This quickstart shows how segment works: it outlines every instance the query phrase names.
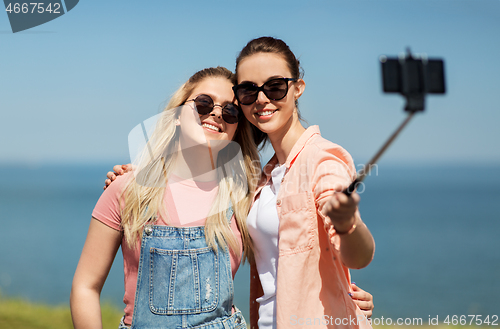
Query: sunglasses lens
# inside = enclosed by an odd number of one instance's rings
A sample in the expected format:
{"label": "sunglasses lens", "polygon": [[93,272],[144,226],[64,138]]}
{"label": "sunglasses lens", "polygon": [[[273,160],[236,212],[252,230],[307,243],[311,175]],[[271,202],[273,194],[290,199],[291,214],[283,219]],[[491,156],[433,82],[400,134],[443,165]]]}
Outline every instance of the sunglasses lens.
{"label": "sunglasses lens", "polygon": [[213,103],[212,99],[208,96],[204,95],[200,95],[194,100],[197,112],[201,115],[205,115],[210,113],[212,111],[213,107]]}
{"label": "sunglasses lens", "polygon": [[288,91],[288,83],[287,79],[278,78],[270,80],[263,84],[260,88],[254,84],[248,83],[242,84],[237,86],[236,93],[237,98],[239,102],[243,105],[249,105],[253,103],[257,100],[259,91],[262,90],[268,99],[273,100],[279,100],[283,99],[286,95]]}
{"label": "sunglasses lens", "polygon": [[[207,95],[200,95],[194,99],[195,106],[197,111],[199,115],[206,115],[211,113],[214,109],[214,105],[213,101],[211,97]],[[224,121],[230,124],[238,123],[239,119],[239,110],[237,106],[231,103],[225,106],[222,110],[222,117]]]}
{"label": "sunglasses lens", "polygon": [[274,79],[267,82],[263,85],[263,90],[266,96],[271,100],[279,100],[285,97],[287,93],[288,89],[288,85],[286,80],[281,79]]}
{"label": "sunglasses lens", "polygon": [[238,122],[239,118],[239,109],[233,104],[227,104],[223,109],[222,117],[224,121],[230,124],[233,124]]}
{"label": "sunglasses lens", "polygon": [[252,84],[242,84],[238,86],[237,93],[237,98],[241,104],[246,105],[252,104],[252,103],[256,101],[258,92],[259,91],[258,87]]}

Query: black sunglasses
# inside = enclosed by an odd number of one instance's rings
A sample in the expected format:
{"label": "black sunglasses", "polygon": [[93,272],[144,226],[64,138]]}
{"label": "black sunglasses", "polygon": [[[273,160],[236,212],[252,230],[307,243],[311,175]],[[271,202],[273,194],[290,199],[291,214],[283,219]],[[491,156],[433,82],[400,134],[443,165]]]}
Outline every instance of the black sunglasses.
{"label": "black sunglasses", "polygon": [[226,123],[230,124],[234,124],[238,122],[240,113],[239,108],[235,104],[231,103],[226,104],[223,108],[220,104],[215,104],[210,96],[202,94],[193,99],[186,101],[186,102],[190,101],[194,101],[196,110],[200,115],[204,115],[208,114],[212,112],[215,106],[221,107],[222,111],[222,118]]}
{"label": "black sunglasses", "polygon": [[276,101],[283,99],[287,95],[288,91],[288,82],[298,80],[295,78],[275,78],[266,82],[260,87],[250,82],[244,83],[237,85],[232,88],[236,98],[240,104],[245,105],[249,105],[253,103],[257,100],[259,92],[262,91],[268,99]]}

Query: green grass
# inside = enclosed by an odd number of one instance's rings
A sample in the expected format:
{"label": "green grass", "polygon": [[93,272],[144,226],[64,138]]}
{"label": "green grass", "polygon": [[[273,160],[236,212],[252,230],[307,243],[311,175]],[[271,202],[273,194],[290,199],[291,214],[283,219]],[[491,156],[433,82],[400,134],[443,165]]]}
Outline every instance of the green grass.
{"label": "green grass", "polygon": [[[0,295],[0,329],[73,329],[69,306],[65,305],[59,306],[53,306],[44,304],[28,302],[20,299],[8,298],[4,298]],[[109,304],[104,304],[102,308],[103,329],[116,329],[124,312]],[[454,326],[441,323],[439,325],[431,326],[426,324],[418,326],[378,325],[373,326],[374,329],[394,329],[398,328],[415,329],[448,329],[455,328],[460,329],[485,328],[485,326],[481,327],[477,326]]]}
{"label": "green grass", "polygon": [[[18,299],[4,298],[0,296],[0,329],[71,329],[73,328],[69,306],[53,306],[42,304],[29,302]],[[109,304],[102,305],[102,320],[104,329],[114,329],[118,328],[119,322],[124,312]]]}

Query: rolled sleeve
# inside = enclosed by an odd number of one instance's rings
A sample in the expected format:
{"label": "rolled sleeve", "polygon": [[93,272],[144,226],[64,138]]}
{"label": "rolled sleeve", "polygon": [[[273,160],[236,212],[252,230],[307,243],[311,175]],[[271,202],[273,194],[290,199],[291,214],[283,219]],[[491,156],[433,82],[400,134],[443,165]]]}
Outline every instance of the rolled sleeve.
{"label": "rolled sleeve", "polygon": [[325,229],[329,236],[331,243],[338,249],[339,240],[335,233],[331,220],[323,214],[323,208],[329,198],[336,192],[340,192],[346,189],[356,177],[356,172],[353,160],[349,153],[340,146],[334,144],[327,148],[319,148],[315,162],[315,171],[313,174],[313,191],[318,215],[323,219]]}

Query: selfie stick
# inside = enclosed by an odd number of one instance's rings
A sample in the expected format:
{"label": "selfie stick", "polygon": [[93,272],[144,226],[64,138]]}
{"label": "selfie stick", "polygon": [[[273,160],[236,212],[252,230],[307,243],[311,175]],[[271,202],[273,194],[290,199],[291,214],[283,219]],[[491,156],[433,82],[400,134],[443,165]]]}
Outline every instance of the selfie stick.
{"label": "selfie stick", "polygon": [[444,69],[444,62],[440,59],[417,58],[413,57],[409,48],[407,48],[407,54],[398,58],[388,58],[383,55],[380,59],[382,66],[383,85],[384,92],[396,92],[402,94],[406,99],[405,111],[410,113],[394,133],[390,137],[375,155],[357,175],[357,177],[343,193],[350,196],[370,172],[370,170],[403,129],[413,117],[415,113],[423,111],[425,106],[425,95],[428,93],[445,94]]}
{"label": "selfie stick", "polygon": [[378,160],[386,150],[396,138],[403,129],[413,117],[416,112],[417,111],[410,112],[406,118],[393,134],[390,137],[381,148],[375,155],[365,166],[357,175],[356,179],[353,181],[347,189],[342,192],[348,196],[350,196],[353,192],[364,179],[370,173],[372,166],[374,166]]}

